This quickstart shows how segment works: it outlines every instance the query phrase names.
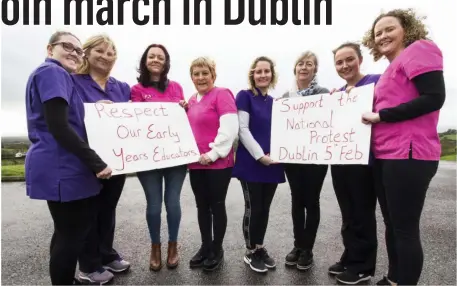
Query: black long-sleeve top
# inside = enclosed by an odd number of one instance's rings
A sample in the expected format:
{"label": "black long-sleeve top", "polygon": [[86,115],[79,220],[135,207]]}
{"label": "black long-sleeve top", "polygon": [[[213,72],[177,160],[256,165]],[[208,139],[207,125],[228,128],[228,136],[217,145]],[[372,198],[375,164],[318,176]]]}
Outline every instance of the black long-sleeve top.
{"label": "black long-sleeve top", "polygon": [[391,108],[386,108],[379,111],[380,120],[383,122],[398,122],[415,118],[440,109],[443,105],[445,101],[445,86],[443,72],[441,71],[432,71],[416,76],[412,80],[418,91],[420,96],[410,101]]}
{"label": "black long-sleeve top", "polygon": [[64,99],[57,97],[44,102],[44,115],[48,129],[58,143],[64,148],[75,155],[90,168],[93,172],[98,173],[105,169],[107,165],[98,155],[95,151],[91,149],[87,143],[78,136],[78,135],[68,123],[68,104]]}

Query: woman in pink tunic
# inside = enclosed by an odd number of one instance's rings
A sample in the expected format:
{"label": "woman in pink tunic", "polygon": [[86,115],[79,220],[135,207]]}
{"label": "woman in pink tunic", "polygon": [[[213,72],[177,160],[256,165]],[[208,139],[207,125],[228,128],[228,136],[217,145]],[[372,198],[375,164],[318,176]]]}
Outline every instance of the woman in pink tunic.
{"label": "woman in pink tunic", "polygon": [[443,76],[443,54],[436,44],[427,38],[427,32],[424,25],[412,10],[393,10],[378,17],[362,43],[370,49],[375,61],[385,56],[390,64],[375,86],[374,105],[373,111],[363,115],[362,121],[367,124],[373,124],[372,135],[372,147],[375,158],[374,164],[376,191],[386,227],[386,241],[389,263],[388,274],[378,285],[388,285],[395,283],[402,285],[414,285],[418,283],[423,265],[423,253],[420,236],[420,219],[428,187],[437,170],[441,149],[437,128],[439,112],[445,101],[445,88]]}
{"label": "woman in pink tunic", "polygon": [[[177,244],[182,212],[181,213],[180,197],[183,183],[187,173],[187,165],[181,165],[166,168],[137,172],[138,178],[144,190],[147,202],[146,211],[146,216],[151,242],[151,249],[149,265],[150,270],[158,271],[162,268],[161,237],[160,233],[161,227],[161,221],[162,203],[164,200],[167,214],[168,234],[168,244],[166,266],[172,269],[177,267],[179,263],[178,247]],[[167,50],[164,46],[156,44],[152,44],[145,49],[140,61],[138,83],[131,88],[131,98],[132,102],[172,102],[177,104],[184,99],[183,90],[180,84],[172,80],[168,79],[168,73],[170,69],[170,56]]]}
{"label": "woman in pink tunic", "polygon": [[234,96],[229,89],[214,86],[216,75],[215,63],[207,58],[198,58],[192,62],[190,69],[191,77],[197,91],[189,100],[187,106],[187,113],[190,125],[201,155],[200,160],[188,166],[191,186],[195,196],[198,213],[198,221],[201,234],[202,244],[199,250],[190,261],[190,267],[202,267],[207,271],[215,270],[223,260],[224,252],[222,247],[227,225],[227,217],[225,205],[226,196],[231,177],[234,164],[234,157],[233,144],[238,134],[239,127],[238,122],[237,109]]}

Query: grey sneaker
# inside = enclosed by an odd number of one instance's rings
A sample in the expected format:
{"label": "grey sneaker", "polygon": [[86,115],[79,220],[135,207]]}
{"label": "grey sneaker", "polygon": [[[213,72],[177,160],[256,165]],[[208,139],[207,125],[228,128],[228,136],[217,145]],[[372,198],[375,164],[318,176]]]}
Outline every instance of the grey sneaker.
{"label": "grey sneaker", "polygon": [[130,267],[130,263],[127,261],[122,259],[118,259],[111,262],[106,265],[103,266],[105,269],[110,271],[118,273],[123,272],[129,269]]}
{"label": "grey sneaker", "polygon": [[79,278],[81,281],[85,281],[90,283],[105,284],[109,282],[113,279],[114,275],[110,272],[102,268],[100,270],[90,273],[79,272]]}

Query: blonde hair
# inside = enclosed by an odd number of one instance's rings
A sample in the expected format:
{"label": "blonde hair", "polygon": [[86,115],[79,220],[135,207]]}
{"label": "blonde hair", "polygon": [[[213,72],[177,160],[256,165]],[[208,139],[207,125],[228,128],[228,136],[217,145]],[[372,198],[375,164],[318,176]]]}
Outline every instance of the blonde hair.
{"label": "blonde hair", "polygon": [[423,21],[427,17],[419,17],[413,9],[395,9],[385,13],[383,13],[378,16],[373,23],[371,29],[365,33],[364,38],[363,36],[362,44],[370,50],[370,54],[372,55],[375,62],[382,58],[383,56],[377,48],[375,41],[375,35],[374,31],[375,27],[379,20],[385,17],[394,17],[399,21],[401,26],[404,30],[404,36],[403,43],[406,48],[411,44],[417,40],[426,39],[428,40],[428,32]]}
{"label": "blonde hair", "polygon": [[76,72],[76,73],[81,74],[88,74],[90,70],[90,65],[87,58],[87,55],[89,55],[92,49],[101,44],[106,44],[110,45],[113,49],[117,57],[117,52],[115,44],[109,36],[103,34],[99,34],[91,37],[83,44],[83,48],[85,55],[82,62],[78,68]]}
{"label": "blonde hair", "polygon": [[318,59],[316,54],[310,51],[306,51],[302,53],[297,59],[294,66],[294,75],[296,74],[296,70],[295,69],[299,62],[303,61],[303,60],[311,57],[313,60],[315,67],[315,74],[317,74],[318,68]]}
{"label": "blonde hair", "polygon": [[190,66],[190,74],[192,78],[193,69],[196,67],[207,67],[209,70],[213,78],[213,81],[217,80],[216,79],[216,65],[214,61],[208,57],[199,57],[192,61],[192,62]]}
{"label": "blonde hair", "polygon": [[277,82],[277,75],[274,62],[269,58],[264,56],[260,56],[253,61],[250,67],[250,69],[248,75],[248,83],[249,89],[255,94],[253,95],[258,95],[258,93],[255,87],[254,74],[255,68],[258,62],[264,61],[269,63],[272,75],[272,77],[268,87],[269,89],[275,87]]}

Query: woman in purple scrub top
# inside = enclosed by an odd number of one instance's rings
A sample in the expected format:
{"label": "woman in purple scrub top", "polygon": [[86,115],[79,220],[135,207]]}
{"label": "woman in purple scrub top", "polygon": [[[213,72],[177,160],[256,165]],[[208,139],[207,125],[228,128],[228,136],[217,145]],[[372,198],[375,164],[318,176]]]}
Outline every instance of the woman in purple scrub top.
{"label": "woman in purple scrub top", "polygon": [[[79,259],[79,267],[80,271],[78,279],[92,283],[107,283],[113,278],[113,274],[128,270],[130,266],[113,247],[114,236],[115,232],[116,210],[126,179],[126,175],[116,175],[107,180],[101,180],[103,186],[100,193],[98,205],[97,223],[88,239],[83,252]],[[119,102],[128,102],[130,98],[130,89],[129,85],[114,78],[110,74],[117,58],[117,52],[116,47],[112,40],[106,35],[96,35],[89,38],[83,45],[85,55],[82,62],[73,76],[77,91],[84,103],[102,102],[106,103]]]}
{"label": "woman in purple scrub top", "polygon": [[276,267],[276,261],[268,255],[263,243],[269,219],[270,206],[279,183],[285,183],[284,169],[281,164],[275,164],[269,156],[270,150],[272,109],[274,98],[268,94],[269,89],[274,88],[278,79],[273,61],[266,57],[260,57],[255,59],[251,65],[248,80],[250,89],[242,90],[237,94],[236,99],[240,127],[239,134],[239,144],[232,176],[238,178],[241,184],[245,201],[245,211],[243,219],[242,229],[247,249],[243,259],[254,272],[266,272],[270,269]]}
{"label": "woman in purple scrub top", "polygon": [[84,54],[79,39],[69,32],[58,32],[52,35],[47,46],[47,58],[29,77],[26,88],[26,110],[28,130],[28,136],[31,142],[25,163],[26,191],[30,199],[46,200],[54,223],[54,230],[50,247],[50,275],[52,285],[71,285],[75,283],[74,276],[77,262],[96,217],[98,196],[102,187],[98,179],[109,179],[112,171],[88,145],[84,121],[84,107],[70,74],[76,70]]}
{"label": "woman in purple scrub top", "polygon": [[[339,282],[345,284],[356,284],[374,277],[377,254],[376,203],[376,195],[374,187],[374,181],[372,163],[372,157],[368,165],[331,165],[331,172],[333,185],[342,216],[342,223],[341,234],[343,239],[344,251],[339,261],[329,268],[329,273],[335,275]],[[341,45],[333,51],[334,55],[334,64],[338,75],[347,82],[338,90],[350,92],[350,88],[376,83],[381,76],[377,74],[362,74],[359,69],[363,59],[360,45],[348,42]]]}

